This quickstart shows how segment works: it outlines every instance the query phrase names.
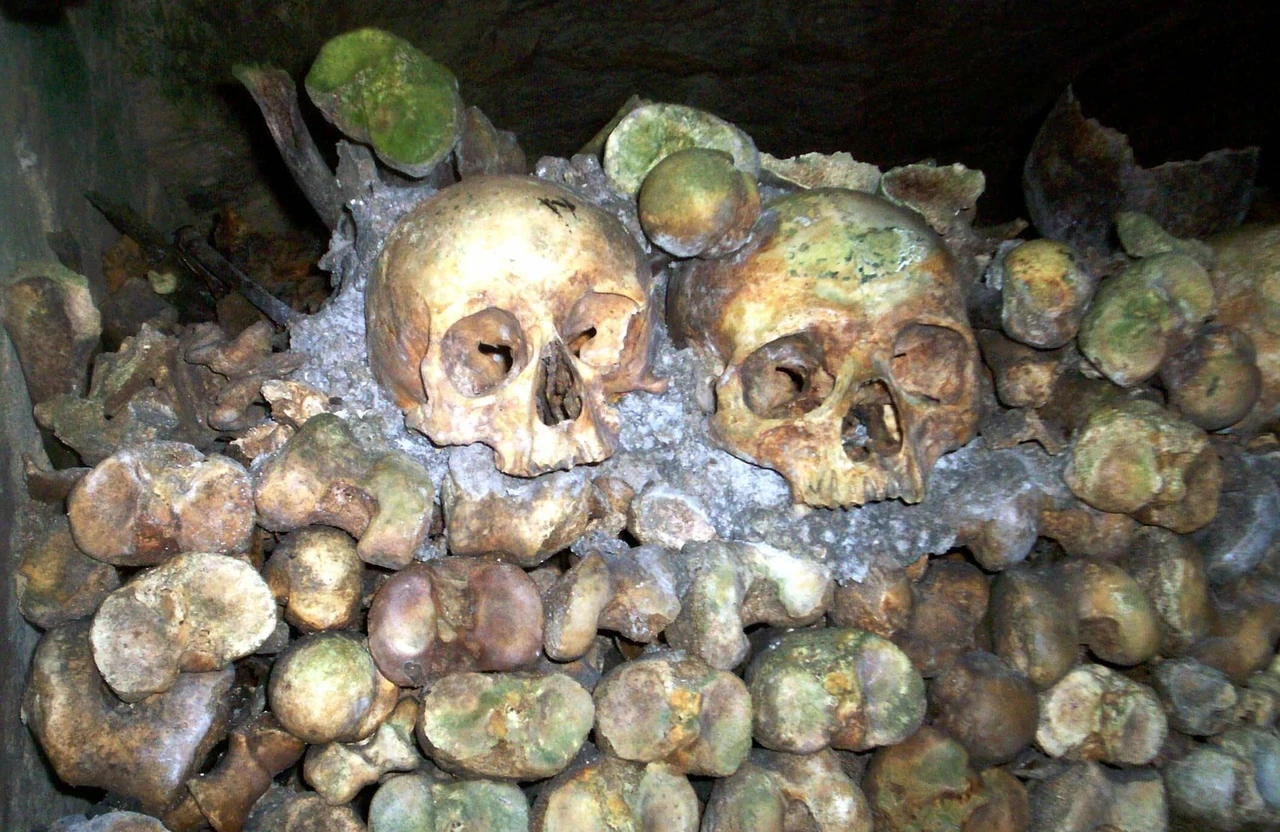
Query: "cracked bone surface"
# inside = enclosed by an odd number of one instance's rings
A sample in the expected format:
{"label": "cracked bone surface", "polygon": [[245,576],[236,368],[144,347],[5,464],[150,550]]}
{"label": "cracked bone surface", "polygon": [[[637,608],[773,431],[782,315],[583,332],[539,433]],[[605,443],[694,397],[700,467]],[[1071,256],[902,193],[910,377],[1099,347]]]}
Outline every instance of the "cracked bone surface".
{"label": "cracked bone surface", "polygon": [[826,747],[859,751],[899,742],[919,728],[926,711],[924,682],[905,654],[887,639],[847,627],[816,630],[799,630],[781,636],[755,656],[745,675],[753,703],[753,738],[766,748],[793,753],[810,753]]}
{"label": "cracked bone surface", "polygon": [[369,650],[382,673],[393,682],[404,687],[417,687],[448,674],[465,671],[508,671],[528,667],[538,658],[543,639],[543,606],[532,578],[515,566],[478,558],[451,557],[438,562],[414,564],[390,577],[377,591],[368,614]]}
{"label": "cracked bone surface", "polygon": [[531,812],[530,832],[558,832],[571,829],[580,832],[695,832],[699,829],[699,802],[694,790],[685,776],[663,763],[640,764],[621,760],[606,755],[576,765],[553,779],[541,789]]}
{"label": "cracked bone surface", "polygon": [[217,454],[206,456],[190,445],[173,442],[159,442],[123,449],[97,465],[74,485],[66,503],[72,532],[78,546],[91,557],[120,566],[153,566],[180,552],[239,553],[248,549],[255,519],[251,484],[248,474],[238,463]]}
{"label": "cracked bone surface", "polygon": [[369,359],[376,376],[406,414],[406,423],[443,446],[482,442],[493,447],[498,469],[524,477],[608,458],[618,445],[619,415],[612,403],[625,392],[656,387],[649,373],[649,346],[655,314],[650,272],[635,241],[617,220],[587,200],[550,182],[527,177],[497,176],[471,178],[429,197],[409,212],[390,234],[367,288],[366,307]]}
{"label": "cracked bone surface", "polygon": [[564,673],[547,675],[458,673],[444,677],[429,688],[423,698],[417,734],[420,743],[440,768],[465,776],[517,780],[532,780],[550,777],[567,767],[585,742],[594,720],[594,706],[590,694]]}
{"label": "cracked bone surface", "polygon": [[859,785],[843,769],[836,753],[828,749],[807,755],[796,755],[753,748],[748,760],[734,774],[714,784],[702,821],[702,832],[872,832],[872,819],[870,809]]}
{"label": "cracked bone surface", "polygon": [[308,784],[331,805],[341,805],[350,802],[362,788],[377,782],[387,773],[411,771],[424,765],[426,761],[419,752],[414,737],[414,731],[421,707],[412,697],[401,700],[393,711],[378,727],[372,736],[355,743],[331,743],[310,747],[303,765],[303,776]]}
{"label": "cracked bone surface", "polygon": [[179,800],[185,782],[195,773],[210,750],[225,734],[229,708],[228,695],[235,675],[231,669],[181,674],[171,689],[133,704],[124,703],[111,694],[94,666],[88,621],[75,621],[48,631],[37,645],[22,704],[23,719],[34,734],[61,780],[71,785],[102,788],[140,801],[146,811],[159,814]]}
{"label": "cracked bone surface", "polygon": [[159,566],[143,572],[105,599],[93,618],[90,633],[95,664],[108,685],[122,699],[131,703],[170,689],[178,680],[181,672],[204,672],[223,669],[236,659],[252,654],[274,633],[278,613],[271,592],[257,571],[245,562],[226,555],[192,553],[175,556]]}
{"label": "cracked bone surface", "polygon": [[821,564],[804,560],[769,546],[719,541],[689,543],[672,562],[682,597],[679,615],[665,630],[668,643],[703,660],[716,669],[732,670],[748,656],[749,646],[744,628],[762,622],[778,627],[803,627],[818,621],[826,611],[834,587],[828,570]]}
{"label": "cracked bone surface", "polygon": [[744,682],[729,672],[716,670],[699,660],[676,653],[657,652],[617,666],[602,678],[595,689],[595,742],[603,752],[641,763],[663,762],[684,773],[720,777],[732,774],[744,761],[751,747],[751,699]]}
{"label": "cracked bone surface", "polygon": [[440,781],[426,774],[405,774],[384,780],[370,801],[368,823],[370,832],[529,832],[529,807],[527,798],[516,785],[483,780]]}
{"label": "cracked bone surface", "polygon": [[714,379],[717,407],[709,422],[712,438],[740,458],[780,471],[790,484],[793,500],[815,506],[847,506],[899,497],[908,502],[920,502],[937,457],[971,440],[976,428],[977,348],[967,321],[953,259],[932,230],[915,215],[878,198],[850,191],[827,189],[794,194],[772,203],[773,224],[747,253],[723,260],[689,261],[678,269],[669,291],[669,323],[677,344],[696,348]]}

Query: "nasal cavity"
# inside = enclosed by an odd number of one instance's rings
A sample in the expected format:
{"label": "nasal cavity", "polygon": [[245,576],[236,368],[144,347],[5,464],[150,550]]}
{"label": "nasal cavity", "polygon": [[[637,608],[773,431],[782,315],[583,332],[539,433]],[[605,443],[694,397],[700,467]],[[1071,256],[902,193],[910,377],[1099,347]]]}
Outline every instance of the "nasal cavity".
{"label": "nasal cavity", "polygon": [[881,380],[875,380],[862,384],[856,391],[851,405],[845,414],[842,425],[842,445],[849,458],[855,462],[863,462],[875,457],[891,456],[901,450],[903,438],[903,425],[887,384]]}
{"label": "nasal cavity", "polygon": [[547,426],[555,426],[561,423],[575,421],[581,413],[583,406],[583,389],[581,381],[564,347],[556,341],[544,348],[540,357],[535,385],[536,407],[539,419]]}

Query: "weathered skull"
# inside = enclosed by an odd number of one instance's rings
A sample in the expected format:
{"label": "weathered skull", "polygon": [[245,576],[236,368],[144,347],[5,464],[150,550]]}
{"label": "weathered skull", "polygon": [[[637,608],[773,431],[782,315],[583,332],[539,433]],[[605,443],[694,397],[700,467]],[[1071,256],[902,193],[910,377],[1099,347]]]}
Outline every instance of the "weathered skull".
{"label": "weathered skull", "polygon": [[928,474],[939,456],[971,439],[976,426],[977,353],[950,255],[921,218],[866,194],[836,189],[816,189],[789,196],[775,203],[756,228],[757,241],[728,259],[691,261],[672,283],[668,316],[677,345],[693,344],[706,359],[715,375],[715,411],[710,424],[713,437],[738,457],[779,471],[789,481],[794,501],[830,508],[899,497],[911,503],[922,499]]}
{"label": "weathered skull", "polygon": [[617,411],[608,405],[624,392],[657,386],[649,371],[653,311],[650,270],[637,244],[614,218],[566,189],[531,177],[499,176],[471,178],[431,196],[405,216],[391,233],[367,288],[366,309],[369,357],[376,376],[406,412],[406,423],[442,446],[482,442],[494,448],[498,469],[520,477],[602,460],[613,452],[619,427]]}

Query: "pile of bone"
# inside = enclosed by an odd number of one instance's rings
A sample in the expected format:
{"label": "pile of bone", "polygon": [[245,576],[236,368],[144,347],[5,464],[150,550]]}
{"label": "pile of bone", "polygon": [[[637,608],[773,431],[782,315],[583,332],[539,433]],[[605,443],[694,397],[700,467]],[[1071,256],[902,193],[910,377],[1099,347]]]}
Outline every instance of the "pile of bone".
{"label": "pile of bone", "polygon": [[[948,400],[947,384],[979,377],[976,362],[953,361],[954,375],[931,372],[930,358],[963,358],[973,342],[962,319],[914,329],[888,371],[921,413],[943,402],[930,424],[942,434],[911,479],[802,485],[809,473],[785,444],[771,451],[722,415],[724,444],[779,468],[812,506],[845,506],[897,493],[918,501],[933,460],[971,436],[971,415],[989,444],[1034,441],[1065,457],[1064,482],[1080,504],[1037,512],[1038,542],[1018,564],[980,557],[983,534],[1005,534],[997,517],[962,549],[903,567],[877,561],[862,581],[836,585],[826,565],[762,544],[722,540],[693,500],[658,482],[640,490],[591,468],[506,486],[485,456],[454,452],[438,492],[421,461],[360,439],[324,392],[281,379],[293,361],[261,326],[230,339],[212,327],[140,332],[119,352],[98,357],[87,397],[66,382],[38,406],[39,419],[93,467],[28,473],[33,496],[67,505],[65,516],[24,553],[17,580],[22,614],[45,631],[33,658],[22,714],[59,777],[144,812],[66,822],[65,830],[236,830],[782,832],[1161,832],[1174,820],[1190,829],[1247,830],[1280,827],[1280,549],[1273,540],[1280,499],[1268,468],[1280,365],[1276,229],[1240,233],[1208,244],[1172,237],[1143,214],[1121,214],[1118,231],[1126,252],[1104,261],[1047,239],[992,245],[990,259],[956,256],[990,383],[981,402]],[[757,185],[724,154],[693,146],[640,166],[605,165],[634,197],[648,238],[685,264],[674,307],[688,330],[711,312],[689,281],[729,278],[752,255],[713,260],[746,245],[762,214]],[[971,187],[973,171],[920,165],[887,173],[875,198],[808,189],[860,170],[835,157],[769,161],[773,186],[793,201],[901,215],[878,200]],[[28,377],[70,378],[92,351],[88,333],[66,350],[38,350],[39,335],[64,318],[93,329],[82,286],[66,278],[7,308]],[[818,366],[809,344],[762,356],[775,385],[745,390],[753,430],[800,418],[831,392],[831,380],[792,387],[786,368]],[[896,262],[947,264],[922,229],[857,235],[855,273],[834,268],[833,306]],[[967,223],[974,195],[913,204],[951,249],[987,245]],[[575,445],[547,464],[533,447],[508,449],[513,474],[600,459]],[[511,366],[466,352],[473,399],[499,383]],[[406,395],[420,425],[444,438],[448,399]],[[375,365],[406,345],[389,326],[369,335]],[[477,339],[515,329],[492,315],[470,321]],[[402,314],[410,301],[372,291],[375,313]],[[813,223],[797,207],[780,226],[794,238]],[[867,443],[886,440],[897,416],[869,422]],[[689,197],[688,181],[712,182],[710,203]],[[820,266],[831,252],[817,240],[803,266]],[[639,107],[624,128],[674,109]],[[387,384],[421,384],[416,365]],[[583,408],[566,396],[546,408]],[[896,412],[877,398],[866,412]]]}

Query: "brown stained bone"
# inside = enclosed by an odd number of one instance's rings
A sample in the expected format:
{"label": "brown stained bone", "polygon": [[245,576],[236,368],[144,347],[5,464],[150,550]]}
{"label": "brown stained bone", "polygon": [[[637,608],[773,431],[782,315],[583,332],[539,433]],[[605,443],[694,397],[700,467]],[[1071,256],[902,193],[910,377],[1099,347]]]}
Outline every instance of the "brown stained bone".
{"label": "brown stained bone", "polygon": [[611,580],[612,598],[602,610],[597,622],[599,628],[615,632],[632,642],[653,643],[678,616],[681,610],[681,602],[672,561],[673,554],[659,547],[653,546],[629,547],[621,541],[608,541],[594,549],[607,563]]}
{"label": "brown stained bone", "polygon": [[1038,705],[1035,688],[1025,675],[995,655],[984,651],[973,651],[963,655],[942,675],[933,681],[929,691],[930,709],[934,727],[952,736],[964,746],[975,767],[1008,763],[1033,741],[1038,717]]}
{"label": "brown stained bone", "polygon": [[464,671],[507,671],[527,667],[537,659],[543,642],[543,607],[535,584],[521,569],[511,565],[475,558],[453,557],[427,564],[416,563],[390,577],[379,589],[369,610],[369,648],[378,667],[387,678],[404,687],[417,687],[448,673]]}
{"label": "brown stained bone", "polygon": [[481,110],[470,105],[465,111],[459,143],[455,150],[458,174],[462,178],[484,175],[513,174],[522,175],[527,172],[526,158],[515,135],[509,131],[497,130]]}
{"label": "brown stained bone", "polygon": [[420,464],[398,453],[370,454],[361,446],[348,426],[334,414],[322,413],[310,418],[295,435],[256,472],[254,494],[262,526],[273,531],[288,531],[310,525],[332,525],[359,539],[356,551],[365,562],[394,569],[406,567],[429,531],[434,516],[433,489],[429,475]]}
{"label": "brown stained bone", "polygon": [[1213,617],[1206,571],[1203,559],[1198,549],[1190,539],[1156,527],[1144,527],[1138,534],[1134,544],[1119,563],[1136,580],[1153,604],[1162,625],[1161,652],[1167,656],[1182,655],[1207,634]]}
{"label": "brown stained bone", "polygon": [[984,360],[993,373],[997,395],[1002,403],[1009,407],[1042,407],[1049,401],[1059,377],[1066,368],[1066,356],[1063,350],[1041,351],[1018,343],[993,330],[981,330],[976,333]]}
{"label": "brown stained bone", "polygon": [[899,744],[877,750],[866,772],[864,786],[877,829],[892,832],[907,832],[912,829],[962,828],[973,812],[987,802],[980,777],[971,769],[964,747],[939,731],[925,727]]}
{"label": "brown stained bone", "polygon": [[236,77],[250,92],[262,113],[278,149],[295,181],[299,184],[313,208],[329,229],[335,229],[343,214],[343,201],[337,182],[310,134],[299,107],[296,86],[287,72],[272,67],[239,65],[233,70]]}
{"label": "brown stained bone", "polygon": [[1038,527],[1038,533],[1057,542],[1068,555],[1088,557],[1109,561],[1118,558],[1128,550],[1138,533],[1140,525],[1128,515],[1102,512],[1084,503],[1078,503],[1073,506],[1058,508],[1046,508],[1040,512]]}
{"label": "brown stained bone", "polygon": [[264,381],[286,375],[299,367],[303,359],[301,355],[287,352],[271,352],[275,328],[267,321],[259,321],[230,340],[218,325],[204,324],[195,326],[184,349],[184,359],[189,363],[206,367],[227,380],[220,386],[207,418],[210,427],[220,431],[240,431],[261,420],[266,413],[253,403],[259,398]]}
{"label": "brown stained bone", "polygon": [[1262,380],[1252,339],[1242,331],[1219,324],[1210,324],[1202,329],[1187,348],[1169,356],[1161,366],[1159,379],[1170,394],[1170,404],[1188,420],[1207,430],[1218,430],[1229,427],[1244,419],[1260,397]]}
{"label": "brown stained bone", "polygon": [[160,814],[180,799],[182,787],[200,766],[208,752],[224,735],[229,708],[228,696],[235,674],[230,670],[184,674],[168,692],[129,706],[114,697],[99,677],[93,661],[87,621],[78,621],[50,630],[41,640],[33,659],[22,708],[23,716],[62,781],[74,786],[93,786],[138,799],[147,811]]}
{"label": "brown stained bone", "polygon": [[154,565],[179,552],[237,553],[248,550],[254,521],[252,489],[248,474],[240,465],[220,455],[205,456],[192,446],[173,442],[158,442],[117,452],[76,483],[68,499],[68,514],[77,545],[90,556],[120,566]]}
{"label": "brown stained bone", "polygon": [[298,792],[287,786],[274,785],[254,807],[245,827],[246,832],[366,832],[366,827],[351,805],[330,806],[317,794],[310,792]]}
{"label": "brown stained bone", "polygon": [[837,586],[828,615],[829,621],[836,626],[861,629],[889,639],[910,622],[913,606],[912,585],[904,569],[877,563],[871,566],[861,582],[850,582]]}
{"label": "brown stained bone", "polygon": [[1075,610],[1058,569],[1020,566],[997,575],[991,587],[988,618],[994,653],[1027,675],[1037,689],[1044,690],[1061,678],[1076,662],[1079,636]]}
{"label": "brown stained bone", "polygon": [[543,596],[543,603],[546,613],[546,624],[544,628],[544,648],[548,657],[557,661],[570,661],[580,658],[593,645],[601,613],[613,599],[614,591],[608,564],[599,553],[590,553],[567,571]]}
{"label": "brown stained bone", "polygon": [[1116,565],[1081,559],[1063,564],[1062,573],[1074,598],[1081,644],[1088,647],[1100,660],[1117,665],[1130,666],[1142,663],[1153,657],[1159,649],[1161,640],[1160,620],[1155,608],[1140,585],[1126,572]]}
{"label": "brown stained bone", "polygon": [[357,554],[355,542],[343,531],[329,527],[313,526],[291,532],[282,539],[264,567],[263,574],[277,602],[284,605],[284,619],[304,633],[330,629],[346,629],[357,625],[361,604],[364,567]]}
{"label": "brown stained bone", "polygon": [[356,743],[331,743],[313,746],[308,750],[303,767],[303,775],[307,783],[331,805],[337,806],[349,803],[361,789],[376,782],[388,773],[411,771],[423,766],[426,762],[418,750],[414,735],[420,707],[416,699],[404,697],[371,737]]}
{"label": "brown stained bone", "polygon": [[532,480],[517,480],[498,474],[484,448],[467,448],[451,453],[448,472],[440,488],[450,552],[461,555],[496,555],[525,567],[534,566],[566,547],[584,533],[590,523],[591,481],[584,469],[550,473]]}
{"label": "brown stained bone", "polygon": [[80,815],[61,818],[48,828],[48,832],[170,832],[170,827],[167,827],[154,817],[133,812],[121,811],[113,811],[90,818]]}
{"label": "brown stained bone", "polygon": [[1210,275],[1218,302],[1217,323],[1232,327],[1247,336],[1251,341],[1260,378],[1259,395],[1245,417],[1232,426],[1232,431],[1249,437],[1276,420],[1277,408],[1280,404],[1280,310],[1274,302],[1273,275],[1280,249],[1280,226],[1272,223],[1252,225],[1215,237],[1210,241],[1217,259],[1217,266]]}
{"label": "brown stained bone", "polygon": [[1159,772],[1149,768],[1113,769],[1091,761],[1073,763],[1055,770],[1030,793],[1030,831],[1035,832],[1111,832],[1157,832],[1169,828],[1164,783]]}
{"label": "brown stained bone", "polygon": [[165,825],[175,832],[193,832],[205,822],[217,832],[241,832],[254,805],[271,787],[273,778],[300,760],[305,749],[303,743],[285,731],[271,714],[262,714],[247,725],[231,730],[226,753],[211,771],[193,778],[187,782],[188,794],[177,808],[165,816]]}
{"label": "brown stained bone", "polygon": [[1237,684],[1244,684],[1251,674],[1268,666],[1275,654],[1277,639],[1280,635],[1280,594],[1274,581],[1258,576],[1245,576],[1227,585],[1215,588],[1211,595],[1213,613],[1208,635],[1189,650],[1190,656],[1225,673]]}
{"label": "brown stained bone", "polygon": [[4,289],[0,319],[15,347],[32,403],[39,403],[61,394],[74,396],[82,393],[87,385],[89,361],[98,348],[102,328],[100,315],[91,297],[87,279],[55,263],[22,266]]}
{"label": "brown stained bone", "polygon": [[33,500],[45,503],[62,504],[78,480],[92,469],[85,467],[76,467],[60,469],[45,469],[29,454],[23,454],[23,471],[28,496]]}
{"label": "brown stained bone", "polygon": [[205,672],[224,668],[234,660],[253,654],[276,631],[277,611],[269,588],[255,569],[241,560],[219,554],[187,553],[173,557],[160,566],[144,572],[106,598],[94,616],[91,632],[95,664],[112,690],[125,701],[135,702],[170,689],[178,680],[181,672]]}
{"label": "brown stained bone", "polygon": [[1045,238],[1067,241],[1078,248],[1107,252],[1114,216],[1123,209],[1146,213],[1176,237],[1201,237],[1239,225],[1248,207],[1259,162],[1259,149],[1213,151],[1197,161],[1170,162],[1151,169],[1139,167],[1126,136],[1087,117],[1069,88],[1045,121],[1031,148],[1024,172],[1024,190],[1032,222]]}
{"label": "brown stained bone", "polygon": [[114,567],[88,557],[76,546],[65,518],[59,515],[45,534],[26,548],[14,574],[15,590],[19,610],[28,621],[45,630],[73,620],[91,616],[101,603],[120,583],[119,575]]}
{"label": "brown stained bone", "polygon": [[987,613],[988,591],[986,580],[981,571],[968,563],[941,560],[931,563],[922,580],[912,586],[913,599],[911,624],[896,633],[891,639],[908,655],[923,677],[930,678],[940,675],[963,654],[975,648],[977,631]]}

